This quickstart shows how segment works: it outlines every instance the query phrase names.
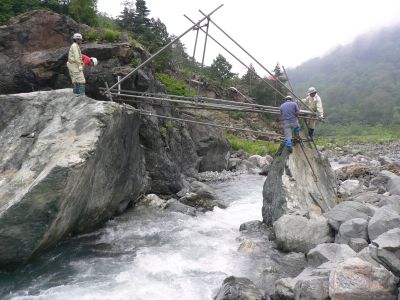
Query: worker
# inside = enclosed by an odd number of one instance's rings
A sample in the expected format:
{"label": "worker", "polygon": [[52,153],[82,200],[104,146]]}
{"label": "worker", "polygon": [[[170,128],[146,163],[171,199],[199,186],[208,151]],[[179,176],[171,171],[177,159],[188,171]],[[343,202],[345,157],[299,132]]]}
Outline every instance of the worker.
{"label": "worker", "polygon": [[293,151],[292,130],[296,139],[300,139],[300,128],[298,118],[300,111],[298,104],[292,101],[292,97],[289,95],[285,97],[285,101],[280,107],[280,113],[283,124],[285,136],[285,145],[290,153]]}
{"label": "worker", "polygon": [[73,86],[73,92],[76,96],[85,95],[85,84],[86,82],[83,71],[83,63],[81,51],[79,46],[82,42],[82,35],[79,33],[75,33],[73,36],[73,43],[69,49],[67,65]]}
{"label": "worker", "polygon": [[[304,99],[303,100],[304,102],[312,112],[316,114],[316,116],[323,119],[324,115],[321,98],[319,96],[315,87],[310,87],[308,90],[308,96]],[[308,135],[307,140],[313,140],[316,123],[316,119],[308,119],[306,121],[308,128]]]}
{"label": "worker", "polygon": [[82,54],[82,59],[84,67],[89,66],[97,66],[98,62],[97,58],[93,57],[90,57],[84,54]]}

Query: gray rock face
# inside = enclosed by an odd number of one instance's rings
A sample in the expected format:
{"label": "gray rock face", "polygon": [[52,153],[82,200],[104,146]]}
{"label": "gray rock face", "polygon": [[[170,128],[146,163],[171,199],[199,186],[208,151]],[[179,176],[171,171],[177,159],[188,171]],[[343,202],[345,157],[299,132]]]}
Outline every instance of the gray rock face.
{"label": "gray rock face", "polygon": [[386,190],[386,186],[388,182],[391,178],[393,178],[397,177],[397,175],[389,171],[383,170],[378,173],[378,175],[369,182],[369,186],[372,188],[383,189],[381,190]]}
{"label": "gray rock face", "polygon": [[372,242],[369,249],[372,257],[385,266],[397,276],[400,276],[400,228],[396,228],[384,233],[374,240]]}
{"label": "gray rock face", "polygon": [[356,218],[347,221],[341,224],[335,241],[336,243],[345,244],[349,244],[350,240],[354,238],[360,238],[366,240],[368,240],[368,232],[367,234],[368,223],[369,222],[364,219],[360,218]]}
{"label": "gray rock face", "polygon": [[306,253],[319,244],[333,241],[332,233],[327,221],[324,217],[320,217],[309,219],[301,216],[289,215],[284,215],[275,222],[273,226],[278,247],[284,251],[290,251]]}
{"label": "gray rock face", "polygon": [[86,97],[74,97],[71,90],[61,90],[53,92],[0,96],[1,105],[0,112],[1,119],[0,132],[1,155],[0,166],[0,266],[11,268],[28,260],[32,255],[55,244],[62,238],[70,233],[88,231],[124,209],[131,202],[135,201],[146,188],[145,171],[143,152],[138,139],[140,121],[130,108],[124,108],[116,103],[98,102]]}
{"label": "gray rock face", "polygon": [[[291,155],[283,148],[280,154],[276,156],[269,169],[269,172],[263,187],[263,208],[262,212],[264,221],[269,225],[280,218],[283,214],[289,214],[299,212],[302,214],[311,212],[317,209],[325,213],[335,206],[336,202],[335,188],[335,176],[329,164],[328,160],[322,160],[315,149],[311,147],[311,144],[304,144],[305,156],[299,144],[295,146]],[[312,166],[312,169],[307,161],[307,157]],[[315,181],[314,174],[315,174],[317,181]]]}
{"label": "gray rock face", "polygon": [[243,278],[231,276],[224,280],[222,286],[213,300],[265,300],[262,291],[257,288],[253,282],[246,278]]}
{"label": "gray rock face", "polygon": [[348,246],[349,245],[330,243],[324,243],[326,244],[321,244],[310,250],[307,255],[307,259],[311,267],[316,267],[328,261],[333,262],[339,262],[343,261],[348,258],[355,256],[357,253]]}
{"label": "gray rock face", "polygon": [[368,227],[368,232],[370,240],[374,240],[383,233],[388,231],[391,229],[400,227],[400,215],[389,206],[383,206],[375,211],[374,215],[369,222]]}
{"label": "gray rock face", "polygon": [[329,295],[332,300],[363,300],[367,299],[376,300],[393,300],[397,299],[397,285],[398,279],[389,271],[382,267],[376,267],[369,263],[358,258],[350,258],[342,263],[330,274],[329,283]]}
{"label": "gray rock face", "polygon": [[369,207],[365,204],[359,202],[351,201],[345,201],[340,203],[327,213],[326,212],[326,217],[327,217],[330,225],[337,231],[339,230],[341,224],[348,220],[356,218],[360,218],[368,220],[368,217],[373,215],[374,211]]}

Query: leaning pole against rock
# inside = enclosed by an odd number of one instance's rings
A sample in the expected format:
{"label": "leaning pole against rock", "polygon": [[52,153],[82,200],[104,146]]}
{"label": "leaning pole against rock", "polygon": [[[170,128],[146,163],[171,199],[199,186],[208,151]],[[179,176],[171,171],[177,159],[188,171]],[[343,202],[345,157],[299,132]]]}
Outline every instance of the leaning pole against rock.
{"label": "leaning pole against rock", "polygon": [[289,153],[285,148],[281,148],[271,165],[263,189],[263,207],[262,211],[264,223],[271,225],[282,216],[286,214],[291,214],[304,216],[308,218],[311,215],[320,215],[328,211],[336,205],[335,176],[327,159],[323,159],[312,144],[308,143],[303,143],[303,148],[299,143],[294,147],[293,153]]}
{"label": "leaning pole against rock", "polygon": [[146,185],[145,172],[142,149],[138,140],[140,123],[133,111],[116,103],[96,101],[86,97],[74,97],[70,89],[48,92],[0,96],[0,143],[1,147],[0,174],[0,268],[13,268],[29,260],[34,254],[55,244],[68,234],[90,230],[122,210],[139,196]]}

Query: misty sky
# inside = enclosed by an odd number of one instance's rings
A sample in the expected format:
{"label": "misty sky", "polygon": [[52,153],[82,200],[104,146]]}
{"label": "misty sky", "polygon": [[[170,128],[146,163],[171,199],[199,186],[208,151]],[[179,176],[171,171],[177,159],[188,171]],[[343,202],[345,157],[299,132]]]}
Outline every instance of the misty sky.
{"label": "misty sky", "polygon": [[[257,0],[227,0],[223,1],[209,0],[196,1],[182,0],[146,0],[147,5],[151,12],[150,16],[161,20],[167,27],[169,33],[179,35],[188,29],[192,24],[183,16],[185,14],[196,22],[203,17],[198,10],[208,13],[223,3],[225,5],[210,18],[240,44],[268,69],[272,70],[277,62],[287,68],[296,66],[309,59],[324,55],[339,45],[347,44],[360,34],[379,29],[394,24],[400,23],[400,0],[382,0],[378,1],[370,0],[281,0],[277,1]],[[247,70],[226,52],[210,40],[207,44],[206,59],[206,64],[210,64],[215,57],[220,53],[234,66],[233,71],[242,74]],[[216,27],[210,25],[209,33],[232,52],[246,64],[250,64],[252,60],[220,33]],[[107,13],[112,16],[118,16],[122,8],[117,4],[121,1],[98,0],[98,10]],[[195,38],[195,32],[191,32],[182,39],[187,48],[187,53],[192,54]],[[196,60],[201,61],[203,47],[204,33],[198,41]],[[256,68],[260,75],[265,75],[265,71]]]}

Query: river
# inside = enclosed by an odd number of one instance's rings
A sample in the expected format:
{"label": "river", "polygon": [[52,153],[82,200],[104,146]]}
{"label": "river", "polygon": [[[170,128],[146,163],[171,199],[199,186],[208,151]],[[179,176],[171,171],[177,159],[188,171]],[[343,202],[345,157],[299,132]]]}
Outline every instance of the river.
{"label": "river", "polygon": [[241,175],[228,181],[211,184],[218,196],[228,207],[224,209],[216,208],[212,211],[194,217],[179,213],[149,209],[132,209],[108,222],[103,227],[92,233],[76,236],[58,244],[58,246],[33,261],[28,265],[13,273],[0,273],[0,296],[4,299],[33,299],[38,300],[75,299],[168,299],[212,299],[227,276],[243,276],[254,280],[255,272],[254,266],[260,264],[248,255],[238,251],[240,240],[239,226],[246,221],[262,220],[261,212],[262,204],[262,188],[265,177],[254,175]]}

